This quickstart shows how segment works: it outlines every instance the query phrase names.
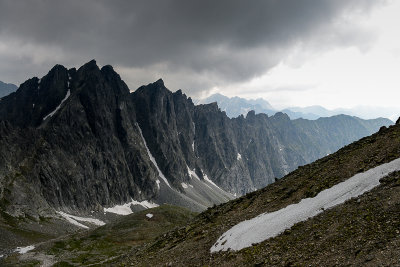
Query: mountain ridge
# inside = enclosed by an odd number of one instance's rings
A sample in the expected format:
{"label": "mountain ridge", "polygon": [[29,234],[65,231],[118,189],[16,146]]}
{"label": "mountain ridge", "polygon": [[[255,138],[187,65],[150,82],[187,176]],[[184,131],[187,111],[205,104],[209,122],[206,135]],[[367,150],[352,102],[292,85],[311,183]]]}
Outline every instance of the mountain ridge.
{"label": "mountain ridge", "polygon": [[[68,69],[58,64],[43,77],[29,79],[14,93],[2,98],[0,105],[0,155],[2,162],[0,169],[0,192],[1,210],[11,216],[35,218],[50,216],[58,216],[55,211],[86,213],[93,211],[100,214],[107,208],[132,202],[153,201],[159,204],[166,202],[199,211],[211,206],[266,186],[300,166],[324,156],[361,137],[376,131],[383,125],[389,125],[385,120],[365,121],[346,116],[313,121],[303,120],[291,121],[287,115],[280,113],[270,116],[249,112],[246,116],[230,119],[215,104],[195,105],[182,91],[170,92],[161,80],[140,87],[132,93],[111,66],[105,66],[100,69],[94,60],[77,69]],[[333,125],[328,129],[329,121]]]}
{"label": "mountain ridge", "polygon": [[261,98],[255,99],[248,99],[237,97],[228,97],[218,93],[216,93],[206,98],[194,101],[197,104],[205,104],[215,102],[217,102],[221,109],[227,113],[228,117],[233,118],[243,115],[245,116],[250,110],[254,110],[257,113],[264,113],[271,116],[278,112],[286,113],[292,120],[301,119],[315,120],[322,117],[329,117],[344,114],[342,115],[354,116],[365,119],[386,118],[393,121],[397,119],[396,114],[400,114],[398,108],[366,107],[358,107],[349,109],[341,108],[330,110],[318,105],[302,107],[289,107],[282,109],[276,109],[267,101]]}

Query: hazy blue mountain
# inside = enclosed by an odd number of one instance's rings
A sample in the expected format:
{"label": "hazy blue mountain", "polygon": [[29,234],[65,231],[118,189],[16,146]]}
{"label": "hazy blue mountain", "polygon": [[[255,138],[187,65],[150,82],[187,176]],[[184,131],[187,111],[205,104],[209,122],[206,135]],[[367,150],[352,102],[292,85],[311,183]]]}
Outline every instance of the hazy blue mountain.
{"label": "hazy blue mountain", "polygon": [[196,101],[196,104],[207,104],[211,103],[216,102],[222,111],[226,112],[227,116],[231,118],[239,117],[237,116],[242,115],[246,115],[250,110],[254,110],[256,114],[263,113],[271,116],[280,111],[287,114],[291,119],[296,119],[301,118],[313,120],[317,119],[321,117],[326,117],[334,115],[338,115],[339,113],[330,111],[320,106],[315,106],[303,108],[299,107],[293,107],[281,110],[276,109],[267,101],[261,98],[248,100],[248,99],[237,97],[228,97],[218,93],[210,96],[204,99]]}
{"label": "hazy blue mountain", "polygon": [[385,107],[358,107],[347,109],[342,108],[338,109],[330,110],[318,105],[305,107],[290,107],[280,110],[275,108],[267,101],[261,98],[255,100],[236,97],[229,98],[221,94],[214,94],[206,98],[195,102],[197,104],[206,104],[216,102],[222,111],[225,111],[228,117],[233,118],[237,117],[240,115],[246,115],[248,111],[253,110],[258,114],[260,113],[264,113],[271,116],[277,112],[282,112],[287,114],[292,119],[304,118],[303,119],[315,120],[321,117],[328,117],[343,114],[352,116],[356,116],[363,119],[387,118],[394,121],[400,116],[400,108],[392,107],[389,108]]}
{"label": "hazy blue mountain", "polygon": [[320,117],[327,117],[342,114],[344,114],[352,116],[356,116],[363,119],[372,119],[381,117],[396,121],[400,114],[400,108],[396,107],[379,107],[363,106],[359,106],[352,108],[341,108],[330,110],[320,106],[311,106],[307,107],[290,107],[281,111],[286,113],[293,119],[299,118],[312,119],[316,119]]}
{"label": "hazy blue mountain", "polygon": [[302,107],[290,107],[282,110],[282,112],[286,113],[293,119],[301,118],[313,120],[317,119],[321,117],[328,117],[336,115],[343,114],[350,115],[347,113],[342,113],[329,110],[321,106],[320,106],[314,105],[316,106]]}
{"label": "hazy blue mountain", "polygon": [[9,83],[5,83],[1,81],[0,82],[0,97],[2,97],[8,95],[13,92],[16,91],[18,87],[16,85]]}
{"label": "hazy blue mountain", "polygon": [[230,98],[221,94],[216,93],[204,99],[197,101],[196,105],[197,104],[207,104],[217,102],[221,110],[222,111],[226,112],[227,116],[231,118],[237,117],[240,115],[245,115],[251,110],[255,110],[256,114],[260,113],[264,113],[269,115],[273,115],[277,112],[270,104],[270,103],[265,100],[260,98],[255,100],[253,99],[249,100],[242,98],[238,97],[234,97]]}

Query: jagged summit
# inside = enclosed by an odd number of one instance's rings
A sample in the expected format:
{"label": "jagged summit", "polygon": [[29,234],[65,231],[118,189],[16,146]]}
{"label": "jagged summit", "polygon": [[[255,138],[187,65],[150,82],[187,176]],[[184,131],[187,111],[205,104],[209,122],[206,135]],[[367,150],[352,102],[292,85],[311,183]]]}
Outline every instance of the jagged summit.
{"label": "jagged summit", "polygon": [[95,67],[99,68],[98,67],[97,63],[95,59],[93,59],[87,62],[88,63],[83,64],[81,68],[97,68]]}
{"label": "jagged summit", "polygon": [[165,87],[164,82],[161,78],[157,80],[154,84],[155,84],[161,87],[161,86],[164,87]]}

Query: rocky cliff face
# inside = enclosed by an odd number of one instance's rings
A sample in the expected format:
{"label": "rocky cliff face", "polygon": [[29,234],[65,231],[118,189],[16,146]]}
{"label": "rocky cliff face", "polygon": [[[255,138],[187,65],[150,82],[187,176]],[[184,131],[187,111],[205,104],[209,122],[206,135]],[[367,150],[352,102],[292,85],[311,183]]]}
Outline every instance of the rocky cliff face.
{"label": "rocky cliff face", "polygon": [[101,211],[105,207],[137,200],[151,200],[161,203],[166,202],[186,206],[197,211],[232,198],[232,194],[243,194],[264,186],[299,166],[333,152],[342,146],[378,130],[380,126],[390,124],[387,120],[366,121],[347,116],[340,116],[313,121],[301,120],[292,121],[282,112],[270,117],[252,112],[231,120],[214,104],[195,106],[190,99],[180,91],[173,93],[166,89],[162,80],[139,88],[133,94],[110,65],[99,69],[94,60],[76,70],[57,65],[43,79],[33,78],[22,84],[16,92],[2,98],[0,105],[0,209],[10,214],[36,216],[54,209],[85,211],[96,210]]}

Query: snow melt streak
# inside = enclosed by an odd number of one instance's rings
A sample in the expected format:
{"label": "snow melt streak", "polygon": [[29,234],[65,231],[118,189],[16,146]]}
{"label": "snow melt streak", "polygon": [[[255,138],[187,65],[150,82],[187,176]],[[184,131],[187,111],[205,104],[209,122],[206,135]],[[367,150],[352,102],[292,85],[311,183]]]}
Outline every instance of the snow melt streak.
{"label": "snow melt streak", "polygon": [[155,166],[158,171],[160,179],[161,178],[171,189],[171,187],[168,181],[164,175],[159,168],[155,159],[152,155],[149,149],[142,133],[142,131],[139,125],[137,124],[136,124],[138,128],[143,141],[147,151],[149,157],[152,162]]}
{"label": "snow melt streak", "polygon": [[91,223],[92,224],[99,226],[105,225],[106,224],[102,221],[97,219],[81,217],[72,215],[60,211],[56,212],[59,214],[72,224],[73,224],[82,228],[88,229],[89,227],[78,222],[78,221]]}
{"label": "snow melt streak", "polygon": [[400,159],[396,159],[388,163],[378,166],[363,173],[357,174],[347,180],[321,192],[313,198],[302,199],[299,203],[290,205],[280,210],[270,213],[264,213],[252,219],[241,222],[223,234],[211,248],[210,252],[225,251],[229,249],[236,250],[251,246],[254,243],[259,243],[267,239],[278,235],[295,224],[317,215],[324,210],[340,204],[353,197],[356,197],[372,189],[380,184],[379,180],[394,171],[400,170]]}
{"label": "snow melt streak", "polygon": [[52,117],[58,110],[65,101],[69,98],[70,94],[70,90],[68,90],[66,95],[59,105],[60,106],[57,106],[55,110],[43,118],[43,121],[47,119],[48,117]]}

